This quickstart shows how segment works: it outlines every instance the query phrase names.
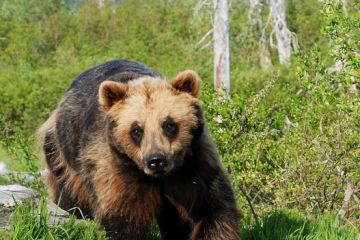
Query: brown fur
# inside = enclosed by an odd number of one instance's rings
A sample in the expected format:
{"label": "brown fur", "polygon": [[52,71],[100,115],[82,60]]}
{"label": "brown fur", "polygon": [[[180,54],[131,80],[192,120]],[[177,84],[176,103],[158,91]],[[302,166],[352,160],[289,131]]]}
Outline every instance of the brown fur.
{"label": "brown fur", "polygon": [[[215,148],[204,127],[204,121],[199,104],[200,81],[195,72],[189,70],[179,74],[173,79],[166,81],[158,77],[141,75],[141,66],[139,72],[120,72],[111,77],[111,81],[101,81],[95,88],[90,81],[84,88],[79,87],[86,76],[91,79],[91,74],[79,77],[49,118],[38,131],[39,143],[43,146],[42,157],[49,171],[47,181],[54,200],[67,210],[80,207],[83,215],[98,218],[112,239],[144,239],[148,228],[157,220],[164,239],[179,240],[191,239],[210,240],[234,240],[238,239],[236,206],[230,186],[222,170]],[[161,176],[150,168],[147,161],[155,154],[165,157],[167,163]],[[136,134],[141,134],[141,142],[134,141],[132,125],[136,127]],[[122,68],[127,64],[133,64],[120,62]],[[173,135],[166,135],[171,130]]]}
{"label": "brown fur", "polygon": [[[96,154],[95,148],[85,154],[89,154],[93,157],[97,157],[102,160],[97,163],[96,170],[93,177],[96,191],[98,194],[98,199],[99,205],[95,213],[96,216],[101,219],[102,217],[107,215],[111,216],[120,215],[128,216],[130,221],[131,221],[135,224],[142,225],[149,225],[154,221],[156,214],[156,209],[159,208],[160,201],[159,196],[159,189],[153,186],[149,185],[147,191],[147,195],[140,198],[138,197],[139,186],[137,182],[133,182],[129,183],[113,170],[116,169],[111,155],[109,155],[105,152],[100,155]],[[126,201],[121,199],[126,198]]]}
{"label": "brown fur", "polygon": [[[127,93],[123,95],[125,97],[109,108],[108,106],[103,109],[109,109],[107,114],[118,123],[118,125],[114,134],[114,138],[119,142],[115,143],[126,149],[130,157],[143,169],[143,161],[144,157],[149,154],[155,147],[161,152],[175,152],[183,149],[187,149],[191,142],[190,129],[197,126],[197,119],[194,113],[194,109],[188,107],[199,104],[196,98],[191,97],[189,94],[175,91],[168,83],[157,79],[141,78],[127,84]],[[158,123],[159,119],[163,119],[168,115],[173,117],[178,123],[181,130],[176,138],[171,143],[166,140]],[[143,143],[140,148],[134,145],[128,134],[128,127],[135,121],[139,122],[140,126],[153,126],[145,128]],[[104,87],[109,88],[111,83],[105,82],[100,87],[100,96],[104,96],[103,91]],[[119,83],[112,83],[114,89],[119,87]],[[100,103],[107,101],[100,98]],[[125,114],[127,118],[121,118]]]}
{"label": "brown fur", "polygon": [[203,224],[204,223],[200,222],[196,223],[190,239],[193,240],[202,239],[221,240],[230,239],[239,238],[239,236],[236,230],[235,230],[237,226],[235,225],[229,224],[229,220],[220,219],[215,221],[213,226],[210,230],[202,232]]}
{"label": "brown fur", "polygon": [[[192,218],[190,217],[189,213],[185,207],[177,202],[174,198],[168,195],[165,195],[165,196],[169,201],[177,210],[181,216],[185,221],[189,221],[192,224],[194,224],[194,222]],[[195,233],[195,230],[194,231]]]}
{"label": "brown fur", "polygon": [[48,185],[51,192],[51,197],[53,201],[54,201],[59,198],[60,194],[60,192],[56,183],[56,177],[51,172],[47,172],[45,177],[45,181],[47,185]]}
{"label": "brown fur", "polygon": [[[49,171],[46,176],[46,182],[49,186],[51,196],[54,202],[57,203],[62,199],[65,190],[73,200],[74,199],[76,205],[72,206],[76,208],[80,206],[85,207],[90,207],[90,204],[88,202],[88,194],[85,187],[83,183],[83,178],[81,174],[68,167],[63,157],[59,151],[55,151],[53,156],[53,160],[50,167],[46,161],[46,157],[43,151],[41,156],[42,162],[49,166]],[[37,133],[39,143],[45,145],[51,143],[45,143],[46,135],[50,135],[54,134],[55,122],[57,111],[54,111],[50,117],[42,126]],[[53,172],[60,169],[63,169],[61,176],[56,177]],[[59,183],[62,183],[62,189],[59,189]]]}
{"label": "brown fur", "polygon": [[170,81],[170,83],[173,87],[181,92],[186,92],[190,93],[193,97],[197,98],[199,97],[200,89],[199,77],[198,76],[195,71],[190,70],[186,70],[186,71],[180,73],[174,78]]}

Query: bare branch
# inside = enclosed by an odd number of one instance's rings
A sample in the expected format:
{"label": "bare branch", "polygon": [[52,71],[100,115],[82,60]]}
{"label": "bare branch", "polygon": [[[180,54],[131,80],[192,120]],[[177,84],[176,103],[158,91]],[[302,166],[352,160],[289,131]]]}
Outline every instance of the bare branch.
{"label": "bare branch", "polygon": [[213,33],[213,29],[211,29],[198,41],[197,45],[201,45],[208,37],[209,36]]}
{"label": "bare branch", "polygon": [[349,211],[349,203],[352,195],[354,191],[353,185],[351,181],[348,181],[347,186],[344,197],[342,206],[338,213],[338,219],[341,220],[345,217],[346,213],[350,212]]}

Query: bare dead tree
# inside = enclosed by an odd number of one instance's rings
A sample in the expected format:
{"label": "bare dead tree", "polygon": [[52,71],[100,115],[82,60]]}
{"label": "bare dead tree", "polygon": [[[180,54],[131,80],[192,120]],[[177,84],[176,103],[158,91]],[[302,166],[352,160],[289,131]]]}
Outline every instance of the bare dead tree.
{"label": "bare dead tree", "polygon": [[105,0],[94,0],[95,4],[100,8],[104,5]]}
{"label": "bare dead tree", "polygon": [[230,62],[229,39],[229,25],[228,4],[228,0],[213,0],[214,14],[213,32],[214,44],[214,85],[216,90],[219,91],[223,86],[226,90],[230,90]]}
{"label": "bare dead tree", "polygon": [[263,69],[268,69],[272,64],[270,57],[270,53],[267,44],[267,40],[266,35],[264,30],[263,32],[263,26],[262,13],[263,5],[260,0],[250,0],[250,5],[248,17],[250,22],[253,27],[255,34],[256,37],[259,42],[259,48],[258,53],[260,61],[260,64]]}
{"label": "bare dead tree", "polygon": [[286,65],[290,63],[290,59],[292,51],[292,49],[297,49],[298,47],[297,39],[294,33],[293,33],[287,28],[286,19],[286,15],[285,0],[271,0],[271,15],[273,23],[273,30],[270,36],[270,42],[272,45],[272,37],[273,33],[275,33],[280,64]]}
{"label": "bare dead tree", "polygon": [[341,0],[342,4],[343,12],[345,16],[348,16],[348,8],[349,0]]}

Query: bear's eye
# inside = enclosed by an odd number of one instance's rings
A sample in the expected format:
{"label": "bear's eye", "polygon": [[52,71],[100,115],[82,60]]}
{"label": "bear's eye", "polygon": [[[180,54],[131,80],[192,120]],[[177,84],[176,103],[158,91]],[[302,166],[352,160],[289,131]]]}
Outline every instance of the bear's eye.
{"label": "bear's eye", "polygon": [[138,123],[134,123],[131,129],[130,134],[135,143],[138,144],[140,143],[143,135],[143,130],[140,128],[141,127],[136,124]]}
{"label": "bear's eye", "polygon": [[171,117],[167,117],[163,123],[162,126],[164,134],[170,139],[174,139],[176,136],[178,132],[178,126]]}

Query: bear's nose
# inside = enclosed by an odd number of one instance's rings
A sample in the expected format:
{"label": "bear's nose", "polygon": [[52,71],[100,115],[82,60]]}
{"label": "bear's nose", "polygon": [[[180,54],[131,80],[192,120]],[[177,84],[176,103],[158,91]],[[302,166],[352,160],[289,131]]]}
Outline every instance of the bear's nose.
{"label": "bear's nose", "polygon": [[148,159],[147,164],[149,168],[149,169],[157,171],[161,170],[167,165],[166,161],[166,157],[162,155],[158,154],[160,155],[151,155]]}

